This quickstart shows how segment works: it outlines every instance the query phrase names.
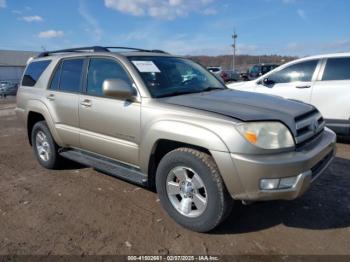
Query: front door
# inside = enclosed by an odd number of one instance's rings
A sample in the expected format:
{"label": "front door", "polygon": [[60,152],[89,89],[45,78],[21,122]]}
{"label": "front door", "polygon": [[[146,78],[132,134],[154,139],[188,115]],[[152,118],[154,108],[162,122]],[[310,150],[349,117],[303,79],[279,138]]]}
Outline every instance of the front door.
{"label": "front door", "polygon": [[313,79],[315,75],[316,68],[318,64],[318,60],[311,60],[297,63],[267,75],[268,83],[262,83],[256,87],[256,92],[281,96],[289,99],[293,99],[301,101],[306,103],[310,103],[313,84]]}
{"label": "front door", "polygon": [[139,102],[132,102],[106,97],[103,93],[102,86],[105,79],[117,79],[125,81],[132,86],[132,80],[121,64],[115,60],[104,58],[91,58],[89,62],[85,93],[80,96],[79,101],[80,135],[81,148],[88,151],[116,160],[129,164],[138,165],[139,144],[140,134],[140,110],[141,106]]}

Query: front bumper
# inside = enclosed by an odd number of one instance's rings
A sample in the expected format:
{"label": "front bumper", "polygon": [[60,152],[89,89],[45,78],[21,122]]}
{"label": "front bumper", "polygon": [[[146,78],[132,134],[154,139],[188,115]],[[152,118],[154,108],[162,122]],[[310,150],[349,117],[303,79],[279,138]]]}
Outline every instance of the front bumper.
{"label": "front bumper", "polygon": [[[237,199],[253,201],[270,200],[278,200],[276,199],[290,200],[294,199],[302,195],[310,186],[326,169],[335,157],[336,149],[336,136],[334,132],[326,128],[319,138],[302,148],[292,152],[273,155],[253,155],[231,154],[231,158],[243,189],[241,194],[237,195],[229,189],[232,196]],[[286,189],[262,190],[260,184],[261,179],[296,177],[297,175],[297,179],[293,187]]]}

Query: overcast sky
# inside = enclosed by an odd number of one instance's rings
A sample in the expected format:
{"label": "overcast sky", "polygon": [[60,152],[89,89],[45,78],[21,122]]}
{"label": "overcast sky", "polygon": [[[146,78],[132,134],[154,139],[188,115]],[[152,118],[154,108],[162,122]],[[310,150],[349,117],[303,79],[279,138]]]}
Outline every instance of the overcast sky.
{"label": "overcast sky", "polygon": [[207,54],[212,55],[232,53],[232,32],[235,27],[238,34],[238,52],[246,54],[280,54],[301,56],[320,53],[350,51],[350,1],[346,0],[31,0],[0,0],[0,30],[1,34],[0,49],[37,50],[93,45],[109,45],[130,46],[144,48],[161,49],[178,54]]}

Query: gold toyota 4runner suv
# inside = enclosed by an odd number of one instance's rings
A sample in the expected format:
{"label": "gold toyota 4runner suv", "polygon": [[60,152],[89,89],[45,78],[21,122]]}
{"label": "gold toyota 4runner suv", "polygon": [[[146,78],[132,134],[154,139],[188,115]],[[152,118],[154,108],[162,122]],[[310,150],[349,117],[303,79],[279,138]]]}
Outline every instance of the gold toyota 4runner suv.
{"label": "gold toyota 4runner suv", "polygon": [[[45,52],[28,62],[17,96],[17,116],[24,121],[27,128],[29,141],[40,164],[45,168],[54,169],[65,163],[63,159],[69,159],[137,184],[156,187],[162,206],[176,222],[194,231],[205,232],[214,228],[226,218],[231,210],[234,200],[251,201],[260,201],[281,199],[290,200],[300,197],[328,166],[335,156],[336,135],[327,128],[319,111],[310,105],[273,96],[231,90],[205,69],[191,60],[168,54],[162,51],[115,47],[100,47],[96,46]],[[120,52],[110,52],[113,48]]]}

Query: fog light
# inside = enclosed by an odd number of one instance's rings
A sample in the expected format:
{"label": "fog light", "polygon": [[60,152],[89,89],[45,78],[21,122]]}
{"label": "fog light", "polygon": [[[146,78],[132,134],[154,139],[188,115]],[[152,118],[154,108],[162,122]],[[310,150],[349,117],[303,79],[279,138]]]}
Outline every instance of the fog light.
{"label": "fog light", "polygon": [[280,179],[261,179],[260,184],[260,188],[264,190],[270,190],[277,189],[279,185]]}
{"label": "fog light", "polygon": [[287,178],[282,178],[280,181],[279,187],[277,188],[281,189],[284,189],[291,188],[295,185],[297,178],[298,177],[289,177]]}

